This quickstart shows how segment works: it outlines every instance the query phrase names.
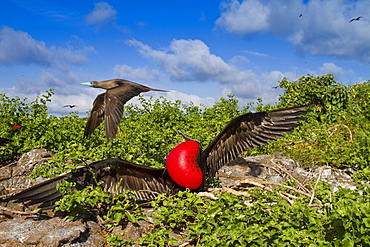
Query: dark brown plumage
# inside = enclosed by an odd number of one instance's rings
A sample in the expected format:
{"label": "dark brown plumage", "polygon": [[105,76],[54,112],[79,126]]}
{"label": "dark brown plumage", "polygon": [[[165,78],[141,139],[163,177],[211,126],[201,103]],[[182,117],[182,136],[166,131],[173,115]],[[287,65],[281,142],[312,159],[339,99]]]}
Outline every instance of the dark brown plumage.
{"label": "dark brown plumage", "polygon": [[142,92],[155,91],[168,92],[164,90],[155,89],[123,79],[111,79],[113,80],[99,81],[93,81],[80,84],[98,88],[106,89],[106,92],[97,96],[93,104],[90,116],[87,122],[84,134],[85,137],[91,135],[104,119],[104,121],[107,139],[112,139],[116,136],[118,129],[124,110],[125,103],[135,96],[139,95]]}
{"label": "dark brown plumage", "polygon": [[[181,189],[169,176],[165,169],[155,168],[139,165],[117,158],[112,158],[90,164],[89,168],[85,167],[80,168],[74,173],[67,173],[39,184],[23,191],[5,200],[7,201],[14,200],[25,202],[30,205],[41,203],[40,208],[52,207],[57,200],[61,199],[61,195],[56,189],[56,185],[65,181],[76,182],[76,189],[82,189],[88,186],[96,186],[95,180],[105,182],[101,186],[103,190],[107,191],[111,194],[117,193],[121,193],[126,190],[132,190],[135,194],[135,199],[139,201],[146,201],[154,199],[158,195],[162,193],[172,194],[177,192]],[[96,180],[92,177],[94,172]]]}
{"label": "dark brown plumage", "polygon": [[358,18],[354,18],[349,21],[350,23],[354,21],[358,21],[363,17],[361,16],[356,17]]}
{"label": "dark brown plumage", "polygon": [[72,108],[77,107],[77,105],[73,105],[75,104],[71,105],[65,105],[62,107],[67,107]]}
{"label": "dark brown plumage", "polygon": [[300,106],[264,112],[248,113],[235,118],[231,120],[205,150],[201,154],[200,166],[204,169],[206,176],[213,177],[221,166],[230,162],[235,159],[246,150],[255,147],[265,145],[292,132],[293,128],[299,126],[299,122],[306,119],[303,115],[307,113],[306,109],[311,106]]}
{"label": "dark brown plumage", "polygon": [[[293,129],[299,125],[299,122],[305,119],[303,115],[307,113],[308,106],[300,106],[264,112],[252,113],[248,113],[235,118],[231,120],[211,143],[201,154],[199,164],[205,176],[210,178],[214,177],[220,167],[234,160],[246,150],[250,148],[257,147],[272,142],[286,134],[291,133]],[[91,164],[92,170],[96,175],[98,181],[103,181],[102,188],[110,193],[119,192],[126,190],[131,190],[135,192],[135,199],[143,201],[152,200],[157,194],[164,193],[173,194],[182,189],[184,189],[174,182],[165,169],[152,168],[135,164],[121,159],[109,159]],[[60,198],[60,194],[55,190],[55,185],[64,181],[74,181],[78,184],[77,189],[90,185],[95,184],[90,171],[86,168],[81,168],[75,173],[70,173],[35,186],[20,193],[8,199],[9,200],[17,199],[21,201],[31,200],[31,204],[42,202],[52,203],[56,200]]]}

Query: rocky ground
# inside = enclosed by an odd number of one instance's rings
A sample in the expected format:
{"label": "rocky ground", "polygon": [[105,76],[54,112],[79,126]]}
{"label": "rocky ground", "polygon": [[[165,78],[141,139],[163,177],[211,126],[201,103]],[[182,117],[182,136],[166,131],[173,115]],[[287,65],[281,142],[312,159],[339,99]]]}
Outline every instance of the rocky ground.
{"label": "rocky ground", "polygon": [[[103,225],[93,221],[73,221],[61,216],[55,216],[51,210],[48,212],[49,216],[42,216],[23,211],[34,210],[34,208],[26,209],[22,204],[7,203],[1,203],[0,214],[0,246],[18,247],[25,246],[46,246],[50,247],[59,246],[106,246],[104,239],[111,233],[106,231]],[[211,197],[221,191],[244,195],[248,191],[239,189],[254,186],[258,186],[268,191],[282,181],[293,179],[299,185],[297,191],[305,195],[312,196],[312,203],[314,203],[314,191],[310,191],[306,188],[305,184],[313,179],[329,182],[333,187],[333,191],[337,190],[338,186],[352,188],[356,187],[349,175],[349,171],[338,170],[330,167],[323,167],[312,169],[303,169],[293,160],[277,154],[240,158],[231,164],[221,168],[219,172],[219,178],[222,182],[224,188],[212,189],[207,193],[200,193],[199,196]],[[26,176],[37,166],[48,161],[53,155],[45,149],[35,149],[23,155],[18,161],[6,166],[0,167],[0,195],[3,198],[46,180],[41,178],[34,180]],[[148,220],[122,226],[113,230],[115,235],[121,233],[125,236],[137,241],[144,233],[154,231],[153,219],[150,215],[153,209],[147,208],[143,212],[148,216]],[[288,193],[283,196],[288,202],[292,201]],[[186,247],[186,242],[181,245]]]}

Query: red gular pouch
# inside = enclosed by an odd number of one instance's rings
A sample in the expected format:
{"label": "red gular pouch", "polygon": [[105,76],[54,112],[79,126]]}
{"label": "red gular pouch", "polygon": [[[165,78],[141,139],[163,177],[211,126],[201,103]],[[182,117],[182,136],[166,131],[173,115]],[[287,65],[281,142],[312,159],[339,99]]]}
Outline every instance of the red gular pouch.
{"label": "red gular pouch", "polygon": [[186,140],[186,141],[176,146],[168,155],[166,161],[166,167],[170,176],[174,181],[174,182],[183,187],[191,189],[195,189],[199,188],[202,184],[203,180],[203,174],[199,166],[199,158],[201,150],[201,146],[198,142],[190,140]]}

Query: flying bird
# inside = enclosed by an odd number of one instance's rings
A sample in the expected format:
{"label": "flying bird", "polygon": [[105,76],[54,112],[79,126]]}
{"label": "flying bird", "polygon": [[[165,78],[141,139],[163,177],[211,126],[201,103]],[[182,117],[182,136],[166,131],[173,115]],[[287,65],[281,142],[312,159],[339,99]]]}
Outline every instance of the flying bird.
{"label": "flying bird", "polygon": [[123,79],[111,79],[113,80],[99,81],[93,81],[80,84],[98,88],[106,89],[106,92],[97,96],[93,104],[93,107],[85,128],[84,137],[91,135],[104,119],[106,135],[106,139],[114,139],[118,131],[118,127],[122,117],[125,103],[135,96],[139,95],[142,92],[154,91],[169,92],[165,90],[155,89]]}
{"label": "flying bird", "polygon": [[351,23],[353,21],[359,21],[362,17],[363,16],[359,16],[359,17],[351,19],[349,22]]}
{"label": "flying bird", "polygon": [[[248,149],[264,145],[292,132],[294,128],[300,125],[300,121],[306,120],[304,116],[307,112],[309,105],[255,113],[248,113],[235,118],[230,121],[203,152],[199,143],[184,136],[186,140],[175,147],[168,155],[166,161],[166,169],[155,168],[139,165],[117,158],[103,160],[90,164],[88,168],[80,168],[74,173],[68,173],[47,181],[23,191],[5,200],[15,200],[30,204],[43,203],[42,206],[52,206],[54,202],[60,199],[62,195],[55,190],[56,184],[64,181],[77,182],[77,189],[81,189],[89,185],[97,186],[95,181],[103,181],[102,188],[111,194],[118,193],[128,190],[134,191],[134,199],[141,201],[150,201],[157,195],[162,193],[173,194],[186,188],[196,191],[203,189],[205,179],[212,178],[222,166],[231,162]],[[94,179],[92,173],[96,174]]]}
{"label": "flying bird", "polygon": [[77,107],[77,105],[73,105],[75,104],[71,105],[65,105],[62,107],[67,107],[72,108]]}

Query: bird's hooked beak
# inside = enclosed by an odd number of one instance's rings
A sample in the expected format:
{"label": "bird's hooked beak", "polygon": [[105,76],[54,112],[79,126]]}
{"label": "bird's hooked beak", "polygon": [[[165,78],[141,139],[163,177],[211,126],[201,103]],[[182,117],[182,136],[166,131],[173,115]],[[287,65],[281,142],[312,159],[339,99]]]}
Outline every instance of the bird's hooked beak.
{"label": "bird's hooked beak", "polygon": [[91,87],[94,87],[94,84],[91,82],[85,82],[81,83],[78,84],[82,85],[89,86]]}
{"label": "bird's hooked beak", "polygon": [[192,140],[186,136],[182,131],[178,130],[178,133],[182,135],[183,136],[185,140]]}

